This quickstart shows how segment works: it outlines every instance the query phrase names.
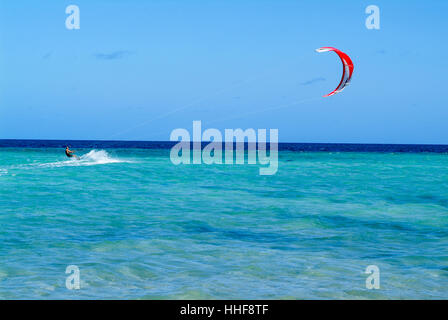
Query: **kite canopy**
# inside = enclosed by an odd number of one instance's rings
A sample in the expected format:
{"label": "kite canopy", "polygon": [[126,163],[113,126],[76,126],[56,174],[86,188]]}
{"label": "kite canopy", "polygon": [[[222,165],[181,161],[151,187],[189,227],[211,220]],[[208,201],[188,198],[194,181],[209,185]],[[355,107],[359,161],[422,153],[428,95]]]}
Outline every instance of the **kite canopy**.
{"label": "kite canopy", "polygon": [[353,63],[349,56],[343,52],[335,48],[331,47],[322,47],[318,49],[316,49],[316,52],[322,53],[323,52],[333,51],[338,55],[341,60],[343,67],[343,72],[341,80],[338,86],[335,90],[328,94],[323,97],[328,97],[338,93],[342,91],[349,83],[351,79],[353,73],[354,67]]}

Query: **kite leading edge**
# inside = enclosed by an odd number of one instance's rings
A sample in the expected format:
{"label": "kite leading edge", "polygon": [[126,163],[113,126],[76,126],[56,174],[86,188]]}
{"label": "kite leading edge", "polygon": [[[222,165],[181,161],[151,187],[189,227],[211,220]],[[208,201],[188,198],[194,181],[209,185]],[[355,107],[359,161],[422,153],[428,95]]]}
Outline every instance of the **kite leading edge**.
{"label": "kite leading edge", "polygon": [[339,84],[335,90],[328,94],[323,96],[324,97],[328,97],[336,94],[342,91],[349,83],[351,79],[353,73],[354,67],[353,63],[349,56],[343,52],[335,48],[331,47],[322,47],[318,49],[316,49],[316,52],[322,53],[323,52],[333,51],[338,55],[341,60],[343,67],[343,72],[341,80]]}

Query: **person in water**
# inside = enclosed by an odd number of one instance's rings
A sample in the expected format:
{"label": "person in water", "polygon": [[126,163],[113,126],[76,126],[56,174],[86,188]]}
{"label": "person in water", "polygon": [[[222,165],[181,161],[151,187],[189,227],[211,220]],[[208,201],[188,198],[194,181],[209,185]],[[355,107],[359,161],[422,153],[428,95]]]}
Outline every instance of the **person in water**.
{"label": "person in water", "polygon": [[66,146],[65,152],[67,157],[69,157],[69,158],[73,157],[77,158],[77,157],[74,153],[74,151],[69,149],[69,146]]}

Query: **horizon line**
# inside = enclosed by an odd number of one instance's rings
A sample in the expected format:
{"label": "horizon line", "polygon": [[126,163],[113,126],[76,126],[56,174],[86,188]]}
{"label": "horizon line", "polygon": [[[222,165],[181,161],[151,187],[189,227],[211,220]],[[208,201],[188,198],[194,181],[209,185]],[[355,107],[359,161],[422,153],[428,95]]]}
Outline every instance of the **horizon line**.
{"label": "horizon line", "polygon": [[[129,142],[152,143],[177,143],[182,141],[156,140],[120,140],[86,139],[34,139],[24,138],[26,139],[18,138],[8,138],[4,139],[0,138],[0,141],[43,141],[68,142],[72,141],[81,142],[113,142],[124,143]],[[371,142],[367,143],[357,142],[277,142],[277,144],[312,144],[317,145],[321,144],[330,145],[394,145],[398,146],[400,145],[407,146],[448,146],[448,144],[432,143],[383,143]],[[209,143],[214,141],[195,141],[191,140],[190,143],[196,142]],[[271,142],[266,141],[267,145]],[[250,142],[244,141],[245,144]],[[224,143],[227,141],[223,141],[220,143]],[[237,142],[233,141],[235,143]]]}

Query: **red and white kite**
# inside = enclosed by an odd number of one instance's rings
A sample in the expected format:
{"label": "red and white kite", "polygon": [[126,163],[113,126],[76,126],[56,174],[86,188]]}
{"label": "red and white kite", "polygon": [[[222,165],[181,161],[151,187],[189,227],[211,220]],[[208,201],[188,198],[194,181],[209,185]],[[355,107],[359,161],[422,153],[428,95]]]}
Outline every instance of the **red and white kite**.
{"label": "red and white kite", "polygon": [[335,90],[328,94],[323,97],[328,97],[338,93],[342,91],[349,83],[351,79],[353,73],[354,67],[353,63],[349,56],[343,52],[335,48],[331,47],[322,47],[318,49],[315,50],[320,53],[324,52],[333,51],[338,55],[341,60],[343,67],[343,71],[342,78],[338,86]]}

